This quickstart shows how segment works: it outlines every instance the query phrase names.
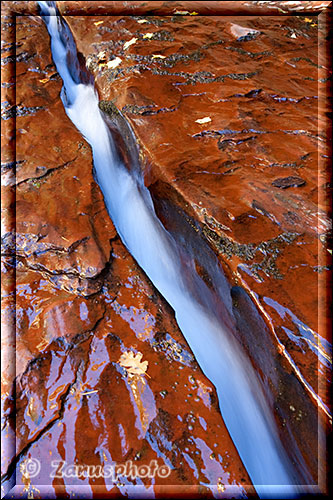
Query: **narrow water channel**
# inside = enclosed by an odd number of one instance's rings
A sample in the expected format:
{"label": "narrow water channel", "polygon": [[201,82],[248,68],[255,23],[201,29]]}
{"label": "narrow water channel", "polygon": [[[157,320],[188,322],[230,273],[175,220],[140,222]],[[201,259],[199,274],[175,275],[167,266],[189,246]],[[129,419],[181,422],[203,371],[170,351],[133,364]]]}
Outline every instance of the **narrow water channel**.
{"label": "narrow water channel", "polygon": [[[210,290],[193,268],[192,282],[197,290],[195,298],[188,284],[190,278],[184,276],[181,251],[173,238],[165,229],[156,215],[150,194],[142,180],[130,172],[121,162],[111,135],[98,105],[98,96],[93,83],[80,72],[74,40],[67,24],[57,13],[54,2],[38,2],[51,39],[52,56],[64,84],[61,96],[67,114],[92,148],[95,176],[102,191],[108,212],[124,244],[153,283],[174,310],[178,324],[202,370],[215,386],[222,415],[229,432],[259,496],[263,498],[294,498],[298,491],[296,474],[279,440],[274,418],[264,396],[262,388],[254,370],[235,342],[224,328],[210,303]],[[205,298],[198,301],[198,296]]]}

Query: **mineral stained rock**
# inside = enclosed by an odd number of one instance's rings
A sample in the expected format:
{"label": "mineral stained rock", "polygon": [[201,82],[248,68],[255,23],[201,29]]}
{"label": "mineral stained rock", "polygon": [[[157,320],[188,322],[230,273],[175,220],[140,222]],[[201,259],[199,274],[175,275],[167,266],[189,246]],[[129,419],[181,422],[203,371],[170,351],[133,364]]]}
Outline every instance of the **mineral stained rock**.
{"label": "mineral stained rock", "polygon": [[[35,498],[44,496],[43,484],[59,495],[84,485],[102,498],[126,495],[134,484],[161,497],[183,488],[194,497],[212,496],[209,484],[222,491],[229,486],[242,495],[253,487],[220,415],[215,389],[202,373],[174,319],[174,313],[143,273],[122,244],[106,211],[101,193],[93,178],[91,150],[66,115],[59,95],[62,83],[52,62],[47,32],[41,19],[36,16],[18,16],[16,20],[16,102],[6,95],[9,105],[16,106],[16,158],[11,159],[10,139],[4,134],[4,143],[8,143],[8,157],[4,157],[4,211],[16,206],[14,224],[7,216],[2,248],[3,286],[4,347],[7,355],[16,351],[16,357],[5,358],[7,365],[3,376],[4,440],[3,469],[7,488],[14,473],[17,484]],[[74,476],[52,477],[55,462],[97,467],[131,463],[137,467],[149,465],[153,460],[171,474],[154,478],[113,478]],[[42,465],[39,474],[33,478],[25,474],[31,459],[38,459]],[[4,124],[12,119],[4,115]]]}
{"label": "mineral stained rock", "polygon": [[[310,16],[330,2],[305,2],[299,16],[279,16],[289,2],[273,2],[271,9],[252,1],[252,15],[246,2],[225,2],[221,13],[218,2],[132,2],[132,15],[125,15],[126,2],[93,2],[60,2],[60,8],[70,26],[79,49],[94,77],[101,97],[132,128],[139,144],[142,174],[154,200],[156,212],[167,229],[184,245],[199,274],[214,288],[214,258],[228,278],[233,329],[263,381],[284,443],[297,450],[314,485],[323,466],[318,445],[318,418],[324,429],[328,420],[326,387],[331,368],[327,334],[329,322],[326,299],[331,246],[327,170],[329,147],[326,100],[329,64],[325,57],[326,30],[323,16]],[[173,469],[169,477],[141,481],[157,495],[182,491],[199,496],[210,496],[209,485],[216,485],[220,494],[233,483],[251,495],[251,483],[221,418],[214,387],[203,375],[175,321],[173,313],[122,245],[104,206],[102,195],[93,179],[91,150],[67,117],[59,97],[61,81],[52,62],[48,36],[34,2],[3,2],[2,165],[4,222],[2,261],[3,269],[5,343],[4,402],[5,480],[17,470],[17,481],[36,497],[41,484],[48,484],[53,460],[94,466],[131,461],[139,466],[154,460]],[[105,497],[124,495],[137,480],[82,479],[54,478],[51,483],[56,493],[82,484]],[[40,459],[43,468],[37,477],[28,481],[24,473],[28,458]],[[142,369],[131,371],[129,361]],[[121,147],[126,156],[126,139]],[[16,367],[11,361],[16,350]],[[13,23],[12,13],[20,14]]]}
{"label": "mineral stained rock", "polygon": [[265,385],[286,445],[291,436],[302,455],[314,481],[318,480],[318,419],[328,422],[327,395],[325,389],[330,379],[331,359],[327,335],[330,319],[325,305],[331,247],[330,240],[331,223],[327,196],[330,186],[328,181],[329,135],[326,112],[328,107],[325,97],[329,75],[329,62],[325,59],[326,29],[324,16],[308,17],[306,12],[296,16],[245,16],[183,15],[155,16],[156,12],[130,15],[104,16],[107,7],[104,3],[99,16],[81,15],[68,4],[62,9],[89,68],[94,74],[101,99],[120,111],[133,130],[141,149],[142,174],[154,200],[156,212],[165,226],[179,242],[185,242],[189,258],[196,260],[198,271],[210,281],[214,278],[210,273],[213,250],[230,282],[230,292],[234,305],[235,335],[245,347]]}

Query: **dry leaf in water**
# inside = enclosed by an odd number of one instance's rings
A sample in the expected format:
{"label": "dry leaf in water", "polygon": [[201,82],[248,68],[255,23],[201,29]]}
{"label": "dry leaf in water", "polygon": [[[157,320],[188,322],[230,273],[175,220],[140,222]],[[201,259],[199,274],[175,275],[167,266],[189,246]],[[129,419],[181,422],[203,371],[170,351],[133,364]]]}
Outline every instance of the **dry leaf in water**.
{"label": "dry leaf in water", "polygon": [[118,362],[121,366],[125,368],[127,372],[130,376],[137,375],[149,375],[146,372],[148,365],[147,361],[142,362],[143,353],[139,353],[135,354],[131,351],[126,351],[128,352],[123,353],[120,358]]}

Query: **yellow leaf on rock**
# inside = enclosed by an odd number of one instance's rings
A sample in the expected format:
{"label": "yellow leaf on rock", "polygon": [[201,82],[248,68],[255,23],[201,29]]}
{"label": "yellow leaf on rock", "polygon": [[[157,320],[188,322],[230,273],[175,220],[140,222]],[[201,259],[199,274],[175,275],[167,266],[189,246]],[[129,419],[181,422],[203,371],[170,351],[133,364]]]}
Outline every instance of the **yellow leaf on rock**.
{"label": "yellow leaf on rock", "polygon": [[178,10],[173,13],[176,15],[198,15],[198,13],[194,11],[193,12],[185,11],[178,11]]}
{"label": "yellow leaf on rock", "polygon": [[139,352],[135,354],[131,351],[126,351],[128,352],[123,353],[120,358],[118,362],[121,366],[125,368],[127,372],[130,376],[139,375],[147,375],[146,373],[148,366],[148,361],[141,362],[143,354]]}
{"label": "yellow leaf on rock", "polygon": [[155,54],[152,56],[152,59],[154,59],[158,58],[163,59],[167,57],[159,54]]}
{"label": "yellow leaf on rock", "polygon": [[147,34],[143,35],[143,39],[151,39],[154,35],[154,33],[145,33]]}
{"label": "yellow leaf on rock", "polygon": [[196,123],[203,124],[210,122],[211,122],[211,118],[209,117],[203,117],[205,118],[195,120]]}
{"label": "yellow leaf on rock", "polygon": [[122,61],[119,57],[117,57],[113,60],[108,62],[106,65],[109,69],[113,69],[117,67]]}
{"label": "yellow leaf on rock", "polygon": [[125,43],[123,47],[124,49],[125,50],[132,45],[139,39],[135,38],[132,38],[132,39],[126,42]]}
{"label": "yellow leaf on rock", "polygon": [[94,25],[97,26],[103,23],[105,21],[97,21],[99,22],[94,22]]}

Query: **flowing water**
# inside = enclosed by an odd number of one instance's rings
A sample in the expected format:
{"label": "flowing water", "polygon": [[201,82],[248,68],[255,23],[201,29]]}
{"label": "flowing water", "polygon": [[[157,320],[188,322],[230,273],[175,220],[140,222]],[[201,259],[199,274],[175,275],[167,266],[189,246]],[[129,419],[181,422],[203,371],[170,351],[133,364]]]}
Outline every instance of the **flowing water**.
{"label": "flowing water", "polygon": [[50,35],[53,59],[64,84],[61,96],[67,114],[91,146],[96,178],[103,193],[107,209],[124,244],[155,286],[174,309],[178,324],[202,370],[215,386],[222,415],[229,432],[259,496],[266,498],[278,496],[291,498],[297,495],[296,478],[286,454],[279,440],[272,413],[266,402],[258,379],[251,365],[208,307],[210,291],[193,269],[192,282],[199,291],[198,295],[207,297],[206,301],[195,299],[188,286],[188,278],[183,278],[181,253],[175,241],[165,229],[156,215],[149,191],[144,187],[143,180],[130,173],[119,158],[110,132],[98,107],[98,96],[93,84],[88,78],[82,78],[76,58],[75,42],[67,25],[58,15],[53,2],[39,2],[40,9]]}

